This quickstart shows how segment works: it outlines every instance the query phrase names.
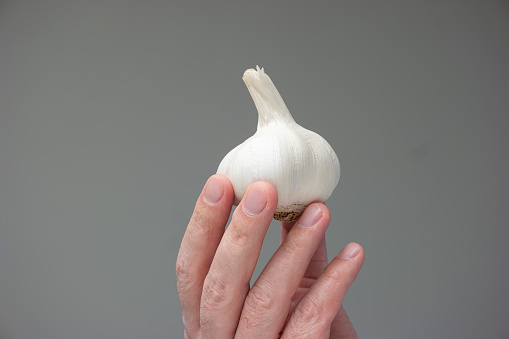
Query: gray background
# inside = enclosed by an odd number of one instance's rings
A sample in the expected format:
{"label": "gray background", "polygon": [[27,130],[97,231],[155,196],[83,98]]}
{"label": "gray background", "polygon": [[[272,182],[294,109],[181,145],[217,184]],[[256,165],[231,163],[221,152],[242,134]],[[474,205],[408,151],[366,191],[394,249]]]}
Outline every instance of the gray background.
{"label": "gray background", "polygon": [[[241,79],[244,70],[259,64],[270,74],[298,123],[324,136],[338,153],[342,167],[341,183],[328,202],[334,218],[327,237],[331,257],[351,240],[363,244],[367,261],[344,302],[361,338],[509,338],[509,177],[509,3],[505,1],[298,1],[274,2],[66,1],[48,1],[1,1],[0,13],[0,339],[181,338],[183,331],[175,285],[174,261],[197,195],[226,153],[256,131],[257,112]],[[256,274],[277,248],[279,229],[274,221],[266,240]]]}

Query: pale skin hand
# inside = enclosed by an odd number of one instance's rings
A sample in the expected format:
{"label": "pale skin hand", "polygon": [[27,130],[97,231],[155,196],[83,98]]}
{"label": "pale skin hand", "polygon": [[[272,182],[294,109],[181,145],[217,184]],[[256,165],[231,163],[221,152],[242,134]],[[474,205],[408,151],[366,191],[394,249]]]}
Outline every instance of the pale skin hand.
{"label": "pale skin hand", "polygon": [[281,224],[281,245],[251,288],[250,281],[258,259],[264,238],[277,205],[277,193],[273,186],[265,182],[258,182],[251,185],[233,215],[231,223],[224,231],[232,207],[234,194],[230,181],[223,175],[213,175],[207,182],[196,204],[194,212],[183,239],[177,260],[177,288],[181,306],[186,339],[221,338],[358,338],[344,309],[341,305],[347,291],[356,277],[364,261],[364,252],[361,246],[355,243],[349,244],[328,264],[324,234],[330,222],[330,213],[325,205],[318,203],[311,204],[296,222]]}

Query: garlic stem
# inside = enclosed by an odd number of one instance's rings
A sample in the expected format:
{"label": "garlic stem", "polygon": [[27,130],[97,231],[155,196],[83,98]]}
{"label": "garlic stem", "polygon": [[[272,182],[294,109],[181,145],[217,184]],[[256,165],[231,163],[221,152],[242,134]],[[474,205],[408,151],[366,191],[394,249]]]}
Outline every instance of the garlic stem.
{"label": "garlic stem", "polygon": [[263,68],[256,67],[257,69],[247,69],[242,77],[251,95],[259,114],[258,115],[258,124],[257,129],[267,126],[270,123],[285,123],[292,126],[295,122],[281,96],[269,76],[265,73]]}

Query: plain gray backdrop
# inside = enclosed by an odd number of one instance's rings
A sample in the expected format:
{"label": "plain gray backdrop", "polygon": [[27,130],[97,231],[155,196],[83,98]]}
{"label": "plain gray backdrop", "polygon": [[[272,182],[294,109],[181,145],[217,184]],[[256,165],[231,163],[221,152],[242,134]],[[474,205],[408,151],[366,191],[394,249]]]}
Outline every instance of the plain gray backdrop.
{"label": "plain gray backdrop", "polygon": [[[0,5],[0,339],[182,338],[183,329],[175,282],[175,258],[198,194],[225,154],[255,132],[258,114],[241,78],[245,69],[260,65],[270,75],[298,123],[322,135],[338,153],[343,169],[339,185],[327,203],[332,212],[332,222],[326,237],[331,258],[349,241],[360,242],[366,251],[366,261],[344,304],[361,338],[509,338],[509,3],[505,1],[402,1],[185,1],[3,1]],[[255,277],[279,245],[279,224],[273,221],[265,242]]]}

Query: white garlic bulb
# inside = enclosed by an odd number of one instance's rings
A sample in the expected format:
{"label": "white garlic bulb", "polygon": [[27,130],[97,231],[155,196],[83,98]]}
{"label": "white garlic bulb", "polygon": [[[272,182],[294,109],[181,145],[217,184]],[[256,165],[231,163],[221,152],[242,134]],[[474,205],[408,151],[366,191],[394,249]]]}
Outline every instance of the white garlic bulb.
{"label": "white garlic bulb", "polygon": [[243,78],[258,110],[258,124],[256,133],[228,153],[221,162],[216,173],[225,175],[229,178],[233,186],[235,194],[235,206],[239,203],[249,185],[257,181],[265,181],[270,183],[276,188],[278,195],[278,203],[274,218],[279,220],[290,221],[297,219],[308,205],[314,202],[323,202],[329,198],[338,183],[340,175],[340,166],[338,158],[331,146],[319,135],[298,125],[294,120],[279,93],[268,75],[257,66],[257,69],[249,69],[245,71]]}

